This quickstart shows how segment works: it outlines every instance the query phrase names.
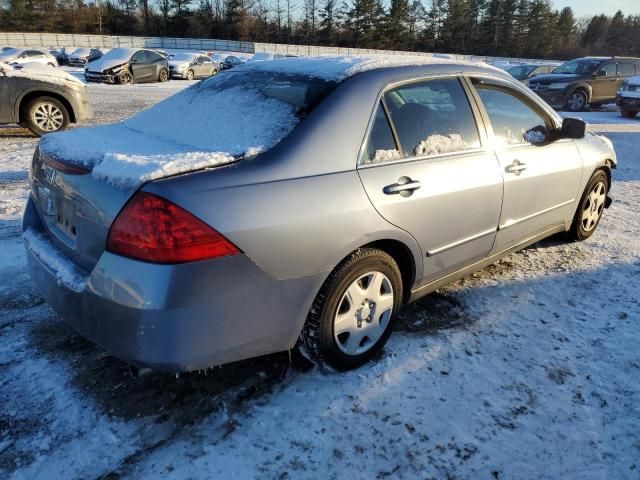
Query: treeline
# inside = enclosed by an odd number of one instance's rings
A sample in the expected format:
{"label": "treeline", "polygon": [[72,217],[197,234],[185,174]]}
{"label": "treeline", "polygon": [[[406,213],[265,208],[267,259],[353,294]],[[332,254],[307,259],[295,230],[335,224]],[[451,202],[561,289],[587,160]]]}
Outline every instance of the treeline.
{"label": "treeline", "polygon": [[4,31],[19,31],[214,38],[275,43],[287,43],[406,50],[516,57],[547,58],[569,58],[586,54],[640,55],[640,15],[626,17],[621,11],[612,17],[603,15],[578,20],[570,7],[555,11],[549,0],[389,0],[325,0],[0,0],[0,29]]}

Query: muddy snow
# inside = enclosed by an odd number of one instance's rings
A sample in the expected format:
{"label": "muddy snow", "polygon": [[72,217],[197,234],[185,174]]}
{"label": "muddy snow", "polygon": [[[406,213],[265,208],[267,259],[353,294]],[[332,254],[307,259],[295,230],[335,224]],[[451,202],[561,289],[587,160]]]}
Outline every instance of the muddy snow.
{"label": "muddy snow", "polygon": [[[607,111],[586,113],[585,117],[613,141],[620,161],[612,194],[615,200],[594,236],[586,242],[568,245],[560,238],[550,239],[511,256],[406,308],[399,317],[394,335],[378,359],[355,372],[325,375],[284,353],[178,377],[154,373],[140,379],[131,378],[127,366],[74,333],[37,295],[26,272],[19,220],[28,191],[28,166],[37,139],[19,127],[0,127],[0,479],[231,478],[318,478],[639,479],[640,471],[640,120],[624,120]],[[123,119],[186,86],[190,82],[171,82],[163,86],[89,86],[98,124]]]}

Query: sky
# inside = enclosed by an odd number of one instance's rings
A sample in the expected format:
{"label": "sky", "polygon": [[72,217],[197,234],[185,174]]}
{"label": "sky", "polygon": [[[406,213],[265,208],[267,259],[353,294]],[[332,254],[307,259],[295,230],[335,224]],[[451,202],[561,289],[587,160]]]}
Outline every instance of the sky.
{"label": "sky", "polygon": [[625,15],[634,14],[640,14],[640,0],[553,0],[555,8],[560,9],[570,5],[577,16],[592,15],[604,13],[608,15],[613,15],[620,9]]}

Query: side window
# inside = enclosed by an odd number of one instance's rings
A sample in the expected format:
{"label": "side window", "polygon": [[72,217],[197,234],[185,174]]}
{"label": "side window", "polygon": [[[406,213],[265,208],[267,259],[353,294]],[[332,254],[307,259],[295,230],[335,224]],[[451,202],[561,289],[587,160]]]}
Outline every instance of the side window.
{"label": "side window", "polygon": [[140,51],[136,53],[135,53],[133,57],[132,58],[133,61],[137,63],[142,63],[146,62],[147,57],[146,54],[148,52],[144,51]]}
{"label": "side window", "polygon": [[164,57],[159,54],[155,52],[146,51],[146,62],[154,62],[162,60]]}
{"label": "side window", "polygon": [[504,145],[533,144],[543,143],[547,140],[548,130],[550,124],[546,118],[521,99],[516,92],[510,92],[505,89],[489,85],[477,84],[476,88],[491,122],[496,140]]}
{"label": "side window", "polygon": [[623,76],[634,76],[636,73],[635,65],[631,63],[623,63],[619,65],[620,69],[620,74]]}
{"label": "side window", "polygon": [[614,63],[606,63],[599,68],[599,71],[603,71],[606,72],[606,76],[615,76],[617,75],[617,71],[616,64]]}
{"label": "side window", "polygon": [[457,77],[416,82],[398,87],[384,94],[392,121],[396,129],[401,147],[405,156],[424,156],[463,151],[480,147],[478,129],[465,91]]}
{"label": "side window", "polygon": [[205,57],[200,57],[202,62],[205,63],[212,63],[212,61],[209,57],[203,56]]}
{"label": "side window", "polygon": [[372,127],[363,152],[361,158],[361,163],[375,163],[399,159],[402,156],[398,149],[385,111],[381,103],[379,103],[376,110]]}

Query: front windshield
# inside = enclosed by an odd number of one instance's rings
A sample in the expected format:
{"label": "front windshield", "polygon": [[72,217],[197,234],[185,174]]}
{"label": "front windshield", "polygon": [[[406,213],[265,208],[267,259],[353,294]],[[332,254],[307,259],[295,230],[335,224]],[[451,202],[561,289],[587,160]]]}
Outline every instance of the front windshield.
{"label": "front windshield", "polygon": [[515,78],[520,80],[525,78],[537,67],[533,66],[515,66],[508,69],[507,72]]}
{"label": "front windshield", "polygon": [[172,56],[171,55],[171,60],[174,61],[189,61],[194,60],[195,56],[194,54],[184,53],[179,53]]}
{"label": "front windshield", "polygon": [[597,68],[600,64],[602,60],[574,60],[564,64],[557,68],[551,73],[556,74],[565,74],[588,75],[594,73]]}

